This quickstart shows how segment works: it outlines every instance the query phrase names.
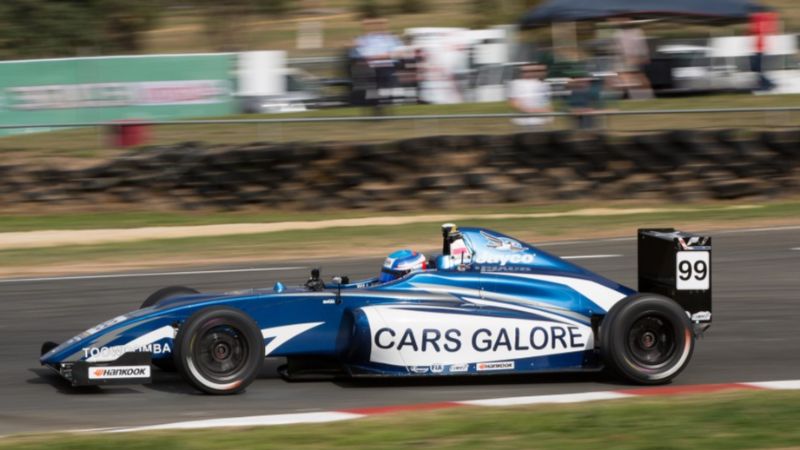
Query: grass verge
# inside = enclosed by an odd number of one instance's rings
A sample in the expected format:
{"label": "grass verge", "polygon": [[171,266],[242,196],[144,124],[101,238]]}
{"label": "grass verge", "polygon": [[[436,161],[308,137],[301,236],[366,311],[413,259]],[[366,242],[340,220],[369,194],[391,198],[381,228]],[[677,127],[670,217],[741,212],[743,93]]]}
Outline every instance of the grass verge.
{"label": "grass verge", "polygon": [[[367,210],[341,210],[318,212],[304,212],[279,210],[222,212],[217,210],[211,214],[207,211],[165,211],[129,210],[109,212],[75,212],[40,214],[10,214],[0,215],[0,233],[7,232],[46,230],[65,230],[133,228],[155,226],[189,226],[243,223],[268,223],[292,221],[314,221],[400,215],[396,212],[383,212]],[[596,206],[586,202],[574,202],[569,204],[536,206],[522,205],[478,206],[471,208],[450,208],[445,211],[437,210],[421,210],[404,213],[402,215],[472,214],[477,215],[494,214],[558,213]],[[796,203],[800,209],[800,199]],[[620,204],[620,207],[631,206]]]}
{"label": "grass verge", "polygon": [[326,424],[266,427],[241,430],[215,430],[112,434],[108,435],[58,435],[11,438],[0,441],[0,449],[113,449],[117,450],[155,448],[164,449],[323,449],[355,448],[406,449],[410,448],[463,449],[677,449],[737,449],[798,448],[800,441],[800,392],[733,392],[723,394],[673,398],[652,398],[593,403],[512,408],[460,408],[451,410],[379,416],[355,421]]}
{"label": "grass verge", "polygon": [[[272,223],[292,221],[318,221],[340,219],[353,219],[383,216],[469,215],[478,218],[485,215],[504,214],[566,214],[562,217],[536,219],[535,228],[545,234],[560,234],[568,224],[562,222],[580,221],[574,225],[581,227],[591,217],[583,216],[576,218],[567,216],[572,212],[599,207],[595,204],[582,202],[571,202],[551,205],[513,205],[479,206],[468,208],[452,208],[445,210],[420,210],[401,213],[392,212],[345,210],[314,212],[284,211],[280,210],[223,212],[161,211],[133,210],[109,212],[74,212],[47,214],[10,214],[0,215],[0,233],[48,230],[81,230],[114,229],[165,226],[193,226],[250,223]],[[680,210],[691,216],[698,214],[709,220],[739,220],[780,218],[797,216],[800,220],[800,198],[777,202],[746,204],[723,202],[687,205],[670,203],[655,205],[636,202],[608,202],[602,206],[610,211],[632,209],[662,209],[664,213],[635,214],[628,217],[633,220],[639,220],[641,215],[676,215],[673,210]],[[596,217],[601,221],[606,218],[618,222],[625,219],[608,213],[608,217]]]}
{"label": "grass verge", "polygon": [[[412,246],[421,250],[439,247],[438,223],[414,223],[409,225],[335,228],[214,237],[193,237],[108,244],[51,247],[0,251],[0,273],[7,276],[31,273],[59,273],[81,271],[113,270],[172,265],[195,265],[199,262],[211,263],[353,256],[378,256],[394,249]],[[513,219],[472,219],[458,221],[461,226],[475,225],[491,228],[533,243],[547,240],[623,236],[633,236],[637,228],[671,226],[688,230],[705,230],[743,226],[759,226],[800,223],[800,202],[766,204],[755,207],[728,207],[717,205],[691,206],[665,205],[663,211],[628,215],[606,216],[566,216]],[[158,224],[186,223],[186,216],[155,216]],[[504,208],[503,212],[530,213],[554,212],[554,208],[520,208],[513,211]],[[114,225],[120,216],[108,216],[106,221],[93,224]],[[60,223],[84,224],[64,218]],[[47,219],[42,219],[35,225],[44,227]],[[243,216],[233,215],[231,219],[241,220]],[[141,218],[143,224],[154,224]],[[223,220],[224,216],[214,218]]]}

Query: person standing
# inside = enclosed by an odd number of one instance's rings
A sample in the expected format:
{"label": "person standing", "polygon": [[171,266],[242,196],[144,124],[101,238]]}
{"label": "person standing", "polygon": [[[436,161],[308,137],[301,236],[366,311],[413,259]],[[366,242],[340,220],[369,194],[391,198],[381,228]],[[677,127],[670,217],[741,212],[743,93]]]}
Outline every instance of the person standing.
{"label": "person standing", "polygon": [[754,38],[754,52],[751,56],[751,69],[758,74],[758,91],[767,92],[776,86],[764,75],[764,62],[768,38],[772,35],[776,33],[777,23],[777,14],[773,12],[759,12],[750,15],[750,33]]}
{"label": "person standing", "polygon": [[577,128],[581,130],[590,130],[595,129],[600,125],[598,122],[599,113],[606,111],[604,100],[604,96],[605,80],[591,76],[588,72],[574,76],[568,85],[570,93],[566,101],[569,110],[575,119]]}
{"label": "person standing", "polygon": [[396,64],[394,53],[402,46],[402,42],[388,30],[388,21],[383,18],[368,18],[363,21],[364,34],[356,39],[355,48],[359,56],[364,59],[374,74],[374,89],[368,94],[374,105],[378,106],[390,100],[395,84],[395,72]]}
{"label": "person standing", "polygon": [[644,74],[644,67],[649,61],[649,50],[646,38],[642,30],[634,25],[632,21],[622,18],[617,18],[614,23],[620,25],[613,35],[617,53],[617,70],[620,82],[619,86],[623,91],[628,93],[628,98],[635,99],[643,99],[652,98],[653,94],[649,80]]}
{"label": "person standing", "polygon": [[[543,81],[547,71],[546,66],[538,64],[525,64],[521,70],[521,77],[514,80],[510,83],[508,94],[510,104],[517,111],[528,114],[552,113],[551,98],[551,91],[549,85]],[[522,117],[511,119],[516,125],[528,127],[543,127],[553,121],[551,117]]]}

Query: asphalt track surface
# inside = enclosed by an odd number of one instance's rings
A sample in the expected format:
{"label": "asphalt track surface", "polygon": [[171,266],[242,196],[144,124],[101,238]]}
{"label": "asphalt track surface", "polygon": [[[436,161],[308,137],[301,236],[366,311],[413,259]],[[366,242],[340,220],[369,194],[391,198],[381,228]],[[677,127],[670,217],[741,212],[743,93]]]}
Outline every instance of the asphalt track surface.
{"label": "asphalt track surface", "polygon": [[[34,432],[119,426],[140,426],[179,421],[254,415],[307,412],[502,397],[609,390],[621,388],[618,381],[595,374],[515,376],[402,380],[324,380],[287,382],[277,376],[276,369],[280,361],[269,360],[259,378],[241,395],[220,397],[197,394],[176,376],[154,370],[154,381],[151,385],[74,389],[48,370],[38,366],[39,345],[46,340],[62,341],[97,323],[133,309],[151,292],[166,285],[187,285],[207,292],[269,286],[278,279],[290,285],[306,280],[309,268],[322,264],[324,277],[340,274],[354,278],[376,274],[383,259],[377,258],[341,261],[266,262],[258,267],[276,269],[251,271],[244,267],[193,268],[177,274],[150,273],[133,276],[83,277],[72,279],[0,280],[0,435]],[[674,381],[675,385],[792,379],[800,377],[800,227],[787,229],[713,233],[713,263],[714,325],[699,343],[688,368]],[[542,247],[560,256],[606,256],[586,258],[576,262],[596,272],[636,288],[636,251],[634,239],[551,243]]]}

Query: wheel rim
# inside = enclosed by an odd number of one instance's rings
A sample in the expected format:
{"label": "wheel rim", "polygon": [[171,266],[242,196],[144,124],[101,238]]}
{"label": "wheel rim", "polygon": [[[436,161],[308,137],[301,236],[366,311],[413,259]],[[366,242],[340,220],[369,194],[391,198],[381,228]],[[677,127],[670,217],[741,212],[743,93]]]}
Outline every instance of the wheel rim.
{"label": "wheel rim", "polygon": [[249,353],[249,346],[243,332],[230,324],[211,321],[201,330],[192,348],[192,356],[198,370],[204,377],[214,381],[221,382],[231,381],[237,379],[247,364],[247,357]]}
{"label": "wheel rim", "polygon": [[676,352],[676,331],[669,321],[662,316],[647,314],[637,319],[630,328],[627,341],[629,353],[636,364],[649,369],[658,369],[669,363]]}

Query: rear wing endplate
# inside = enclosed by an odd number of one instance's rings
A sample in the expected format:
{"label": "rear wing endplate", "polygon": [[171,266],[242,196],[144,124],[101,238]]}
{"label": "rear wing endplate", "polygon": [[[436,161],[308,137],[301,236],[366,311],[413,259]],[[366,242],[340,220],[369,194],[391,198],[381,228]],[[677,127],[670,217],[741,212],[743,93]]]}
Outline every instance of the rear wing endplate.
{"label": "rear wing endplate", "polygon": [[658,229],[638,229],[638,282],[639,291],[660,294],[673,299],[684,308],[693,323],[709,325],[712,318],[711,251],[711,237],[691,234],[668,228]]}

